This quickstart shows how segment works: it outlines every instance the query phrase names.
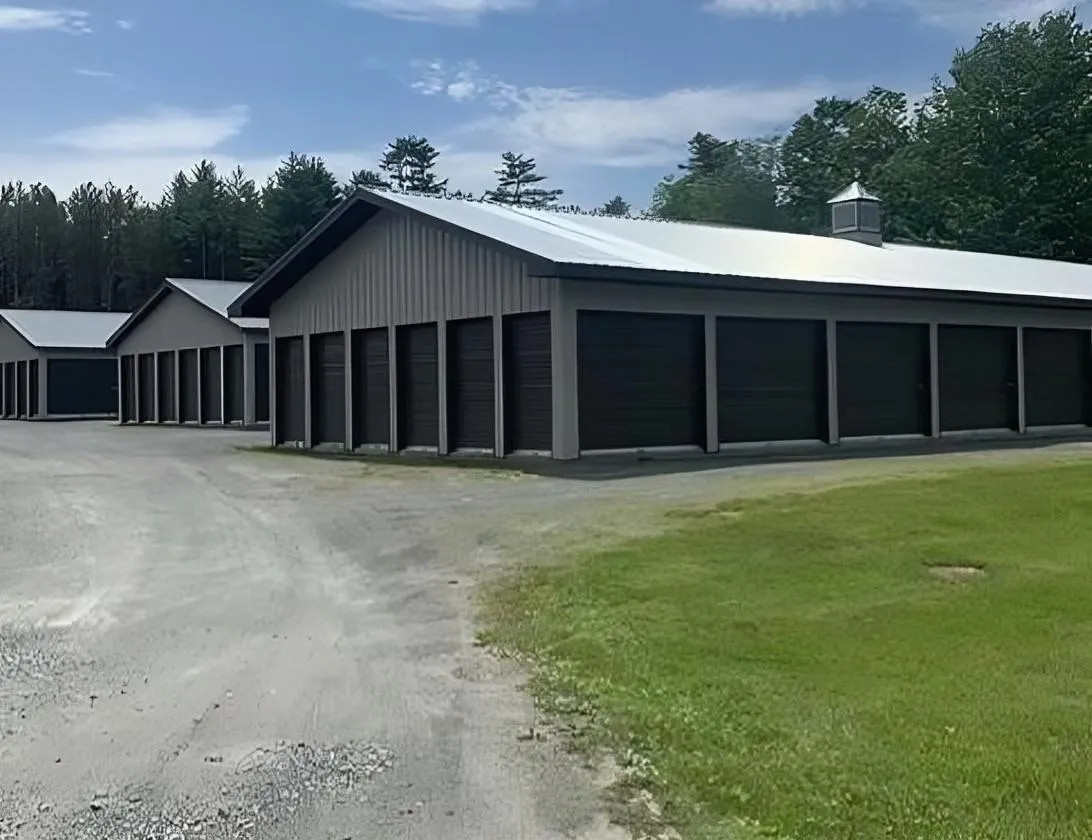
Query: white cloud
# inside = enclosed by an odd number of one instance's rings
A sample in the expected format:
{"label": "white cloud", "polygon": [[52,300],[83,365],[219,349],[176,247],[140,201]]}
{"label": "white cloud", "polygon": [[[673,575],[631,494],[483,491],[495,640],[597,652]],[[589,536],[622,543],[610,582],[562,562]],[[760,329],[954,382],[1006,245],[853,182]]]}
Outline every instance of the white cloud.
{"label": "white cloud", "polygon": [[425,95],[443,95],[459,101],[477,100],[489,106],[489,115],[467,122],[454,133],[463,141],[500,150],[513,149],[578,164],[630,167],[668,165],[678,160],[687,140],[699,129],[725,137],[750,136],[785,127],[813,105],[816,98],[836,92],[839,86],[817,80],[781,86],[728,86],[681,89],[643,96],[635,96],[569,88],[528,87],[522,89],[482,74],[473,63],[448,69],[440,61],[419,65],[423,74],[413,87]]}
{"label": "white cloud", "polygon": [[865,6],[901,7],[910,10],[928,24],[955,29],[975,29],[986,23],[1034,19],[1049,11],[1086,5],[1090,0],[707,0],[705,8],[710,11],[727,15],[760,15],[791,16],[815,13],[838,13]]}
{"label": "white cloud", "polygon": [[125,31],[129,31],[133,29],[135,25],[133,21],[124,19],[116,20],[116,26],[121,29]]}
{"label": "white cloud", "polygon": [[116,74],[110,71],[85,68],[79,68],[74,71],[78,75],[91,78],[116,78]]}
{"label": "white cloud", "polygon": [[474,23],[482,16],[489,13],[523,10],[531,8],[536,4],[536,0],[345,0],[348,6],[402,19],[448,23]]}
{"label": "white cloud", "polygon": [[89,15],[86,11],[57,9],[50,10],[8,5],[0,5],[0,31],[38,31],[49,30],[62,31],[80,34],[90,33],[91,29],[88,21]]}
{"label": "white cloud", "polygon": [[122,153],[141,154],[177,151],[202,152],[213,149],[241,132],[248,122],[248,109],[244,106],[233,106],[206,112],[162,108],[144,115],[125,117],[98,124],[71,129],[47,138],[47,142],[84,152],[100,154]]}

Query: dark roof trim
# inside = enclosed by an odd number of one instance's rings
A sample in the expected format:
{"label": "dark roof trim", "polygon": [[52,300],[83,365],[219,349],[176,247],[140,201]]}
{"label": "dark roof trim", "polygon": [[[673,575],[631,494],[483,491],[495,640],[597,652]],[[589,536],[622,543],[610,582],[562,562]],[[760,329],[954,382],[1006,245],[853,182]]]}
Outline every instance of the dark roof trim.
{"label": "dark roof trim", "polygon": [[135,329],[162,301],[170,293],[178,293],[220,319],[226,320],[237,328],[242,329],[225,317],[222,313],[211,307],[205,302],[186,292],[181,288],[172,283],[167,278],[156,290],[107,340],[107,348],[115,348],[117,344]]}
{"label": "dark roof trim", "polygon": [[842,283],[776,279],[664,271],[588,264],[558,264],[558,275],[562,279],[728,290],[794,294],[834,294],[909,299],[923,299],[950,302],[958,301],[1000,305],[1039,306],[1051,308],[1080,309],[1092,309],[1092,300],[970,291],[925,289],[891,286],[879,286],[849,282]]}
{"label": "dark roof trim", "polygon": [[230,317],[251,317],[268,318],[272,304],[376,215],[379,211],[384,210],[413,217],[460,237],[470,237],[488,242],[491,247],[509,254],[527,263],[532,275],[556,275],[556,265],[538,255],[476,233],[385,197],[382,193],[359,189],[339,203],[287,252],[276,261],[242,294],[229,306]]}

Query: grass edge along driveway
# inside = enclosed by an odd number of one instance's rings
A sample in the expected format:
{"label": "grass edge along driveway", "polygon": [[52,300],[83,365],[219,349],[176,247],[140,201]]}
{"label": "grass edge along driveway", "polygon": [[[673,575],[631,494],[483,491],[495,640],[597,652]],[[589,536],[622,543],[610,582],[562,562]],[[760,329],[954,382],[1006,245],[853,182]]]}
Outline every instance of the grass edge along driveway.
{"label": "grass edge along driveway", "polygon": [[486,642],[537,661],[531,687],[547,711],[595,710],[582,740],[625,757],[683,837],[862,838],[992,840],[999,838],[1088,838],[1092,832],[1092,463],[991,468],[720,504],[707,510],[672,513],[668,532],[530,568],[491,588],[485,596]]}

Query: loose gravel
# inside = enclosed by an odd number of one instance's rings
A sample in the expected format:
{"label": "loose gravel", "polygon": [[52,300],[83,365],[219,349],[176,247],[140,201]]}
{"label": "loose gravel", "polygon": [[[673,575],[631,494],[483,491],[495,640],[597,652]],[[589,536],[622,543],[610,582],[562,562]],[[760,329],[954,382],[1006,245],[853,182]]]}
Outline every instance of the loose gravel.
{"label": "loose gravel", "polygon": [[74,692],[73,681],[81,666],[62,633],[39,628],[14,626],[0,626],[0,742],[21,732],[25,720],[38,708],[54,702]]}
{"label": "loose gravel", "polygon": [[38,822],[37,832],[48,824],[47,832],[36,836],[70,840],[255,840],[268,837],[275,826],[290,830],[314,805],[343,803],[364,798],[363,786],[393,765],[393,753],[382,747],[354,743],[322,745],[280,743],[271,748],[256,750],[237,765],[233,775],[226,779],[214,801],[199,801],[188,797],[165,801],[146,788],[95,792],[87,806],[58,820],[45,813]]}

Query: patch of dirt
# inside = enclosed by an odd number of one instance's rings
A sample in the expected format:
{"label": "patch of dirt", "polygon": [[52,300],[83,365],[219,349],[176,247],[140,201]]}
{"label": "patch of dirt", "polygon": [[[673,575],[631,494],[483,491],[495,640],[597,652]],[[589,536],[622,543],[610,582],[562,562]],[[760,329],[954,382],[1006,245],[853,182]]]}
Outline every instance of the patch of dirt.
{"label": "patch of dirt", "polygon": [[929,565],[928,570],[930,575],[939,580],[951,583],[958,583],[970,581],[985,575],[985,568],[981,566],[965,565],[945,565]]}

